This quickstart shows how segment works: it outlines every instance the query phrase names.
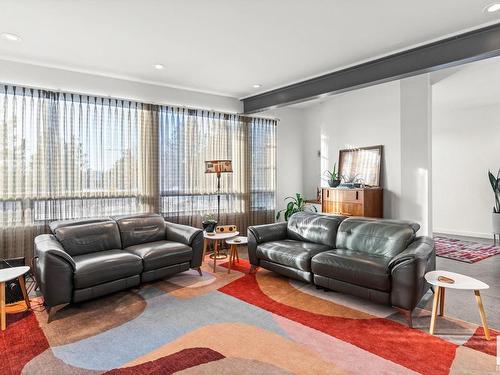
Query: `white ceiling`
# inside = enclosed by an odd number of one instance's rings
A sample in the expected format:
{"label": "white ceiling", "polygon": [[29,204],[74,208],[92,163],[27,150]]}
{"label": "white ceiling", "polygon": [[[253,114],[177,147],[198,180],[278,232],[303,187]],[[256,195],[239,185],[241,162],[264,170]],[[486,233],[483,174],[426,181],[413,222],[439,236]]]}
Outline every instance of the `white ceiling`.
{"label": "white ceiling", "polygon": [[[0,40],[0,59],[13,60],[127,79],[221,94],[241,98],[335,70],[349,65],[465,30],[500,21],[500,13],[486,14],[482,9],[492,1],[486,0],[377,0],[134,0],[0,0],[0,32],[10,32],[20,35],[23,41],[16,43]],[[159,71],[151,68],[156,63],[165,65],[165,70]],[[259,89],[251,88],[256,82],[264,85]]]}

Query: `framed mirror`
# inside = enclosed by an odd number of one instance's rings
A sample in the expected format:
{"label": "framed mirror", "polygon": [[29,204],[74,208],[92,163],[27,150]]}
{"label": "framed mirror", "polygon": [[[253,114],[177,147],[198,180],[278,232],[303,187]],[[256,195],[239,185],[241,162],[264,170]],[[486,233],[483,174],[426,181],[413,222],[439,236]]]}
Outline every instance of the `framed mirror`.
{"label": "framed mirror", "polygon": [[344,183],[353,183],[360,184],[371,187],[379,187],[380,185],[381,166],[383,147],[383,145],[376,146],[339,150],[339,173]]}

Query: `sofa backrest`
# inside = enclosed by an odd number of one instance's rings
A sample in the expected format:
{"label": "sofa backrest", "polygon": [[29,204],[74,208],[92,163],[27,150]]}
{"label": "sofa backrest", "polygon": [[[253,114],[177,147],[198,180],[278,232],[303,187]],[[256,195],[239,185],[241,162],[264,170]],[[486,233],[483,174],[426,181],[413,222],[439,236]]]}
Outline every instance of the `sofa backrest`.
{"label": "sofa backrest", "polygon": [[340,216],[333,216],[309,212],[297,212],[290,217],[287,224],[287,237],[294,240],[310,242],[326,245],[335,248],[336,244],[337,231],[340,224],[346,217]]}
{"label": "sofa backrest", "polygon": [[339,226],[337,238],[337,248],[358,251],[386,257],[393,257],[401,252],[415,239],[416,233],[421,227],[416,223],[405,221],[363,218],[352,217],[343,221]]}
{"label": "sofa backrest", "polygon": [[70,220],[55,221],[50,224],[50,228],[52,232],[68,254],[72,256],[76,256],[105,250],[120,249],[121,245],[120,234],[116,222],[108,218],[96,218],[94,219]]}
{"label": "sofa backrest", "polygon": [[121,236],[122,248],[123,248],[149,242],[165,240],[166,236],[165,234],[166,226],[165,220],[161,215],[155,214],[137,214],[135,215],[124,215],[111,217],[117,222]]}

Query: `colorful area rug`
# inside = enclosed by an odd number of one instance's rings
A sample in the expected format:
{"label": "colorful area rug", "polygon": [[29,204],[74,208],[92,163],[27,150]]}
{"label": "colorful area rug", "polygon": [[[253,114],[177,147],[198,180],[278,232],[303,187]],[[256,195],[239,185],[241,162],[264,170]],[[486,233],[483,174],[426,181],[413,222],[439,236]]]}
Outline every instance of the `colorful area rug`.
{"label": "colorful area rug", "polygon": [[495,255],[500,254],[500,246],[495,246],[477,242],[467,241],[440,236],[434,236],[436,255],[442,257],[456,260],[468,263],[474,263]]}
{"label": "colorful area rug", "polygon": [[71,307],[61,311],[58,319],[47,325],[47,316],[40,304],[31,312],[10,317],[7,330],[0,334],[0,374],[149,374],[292,374],[478,374],[495,372],[496,340],[484,341],[482,330],[476,325],[445,317],[438,320],[436,337],[428,334],[430,312],[421,310],[414,322],[416,329],[408,328],[403,318],[390,307],[377,305],[343,294],[318,290],[310,285],[290,280],[265,270],[248,275],[248,263],[242,260],[230,274],[221,266],[214,275],[206,265],[203,277],[190,271],[168,279]]}

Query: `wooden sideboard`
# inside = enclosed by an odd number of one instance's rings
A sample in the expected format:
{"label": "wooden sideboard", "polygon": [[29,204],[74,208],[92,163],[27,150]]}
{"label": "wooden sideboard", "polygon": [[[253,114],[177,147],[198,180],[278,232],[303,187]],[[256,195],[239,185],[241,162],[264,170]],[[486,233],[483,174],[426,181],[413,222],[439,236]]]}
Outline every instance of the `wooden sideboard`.
{"label": "wooden sideboard", "polygon": [[383,217],[383,188],[354,188],[350,189],[344,188],[322,188],[322,212],[327,213],[338,214],[348,216],[359,216],[379,218]]}

